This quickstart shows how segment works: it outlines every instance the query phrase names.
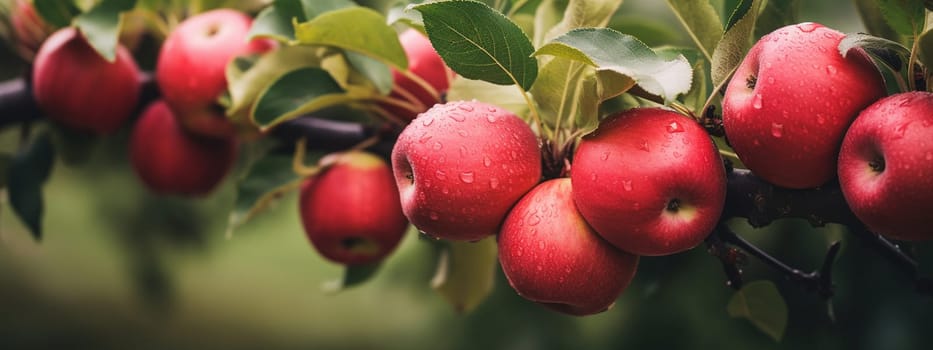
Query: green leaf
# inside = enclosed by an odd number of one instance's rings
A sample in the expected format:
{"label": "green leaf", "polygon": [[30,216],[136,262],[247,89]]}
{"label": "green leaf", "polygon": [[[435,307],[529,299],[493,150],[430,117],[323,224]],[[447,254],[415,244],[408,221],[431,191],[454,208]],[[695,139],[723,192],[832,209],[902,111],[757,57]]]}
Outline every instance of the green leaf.
{"label": "green leaf", "polygon": [[390,93],[394,84],[392,73],[390,67],[379,61],[357,53],[352,51],[345,51],[346,59],[353,68],[367,78],[381,95],[386,95]]}
{"label": "green leaf", "polygon": [[899,43],[886,39],[865,34],[857,33],[853,34],[847,34],[840,42],[838,46],[839,53],[844,57],[854,48],[861,48],[874,57],[882,60],[889,66],[898,70],[908,62],[910,55],[910,50]]}
{"label": "green leaf", "polygon": [[752,2],[751,0],[741,0],[736,6],[733,10],[727,22],[725,27],[725,31],[729,31],[738,21],[746,15],[751,8]]}
{"label": "green leaf", "polygon": [[325,292],[334,293],[359,285],[367,281],[376,275],[381,265],[379,262],[374,264],[360,265],[352,265],[344,267],[344,273],[342,277],[336,280],[325,283],[322,287]]}
{"label": "green leaf", "polygon": [[96,135],[66,127],[56,126],[51,126],[50,131],[53,147],[58,151],[58,155],[62,162],[67,166],[76,166],[86,163],[91,157],[96,147],[102,139]]}
{"label": "green leaf", "polygon": [[277,124],[328,106],[348,102],[352,100],[327,71],[314,67],[307,67],[294,70],[283,75],[269,86],[259,97],[255,105],[252,115],[254,122],[263,129],[267,129]]}
{"label": "green leaf", "polygon": [[479,2],[458,0],[421,4],[413,8],[421,12],[430,41],[449,67],[459,74],[467,78],[487,81],[495,84],[506,85],[516,84],[526,91],[530,88],[537,76],[538,70],[537,60],[532,56],[534,48],[528,38],[517,25],[500,13]]}
{"label": "green leaf", "polygon": [[755,30],[755,37],[761,37],[781,27],[800,22],[798,18],[799,8],[799,0],[767,0],[761,13],[758,18]]}
{"label": "green leaf", "polygon": [[88,11],[75,18],[76,24],[91,45],[100,55],[110,62],[116,61],[116,53],[122,21],[122,13],[133,9],[136,4],[136,0],[103,0]]}
{"label": "green leaf", "polygon": [[396,31],[386,24],[386,18],[371,9],[360,7],[352,7],[327,12],[309,21],[298,24],[295,30],[296,39],[298,43],[309,45],[323,45],[336,47],[360,53],[385,63],[400,70],[406,69],[408,64],[406,55],[397,37]]}
{"label": "green leaf", "polygon": [[274,82],[287,73],[300,68],[320,66],[321,60],[322,48],[303,46],[285,46],[264,55],[244,69],[242,59],[234,60],[227,67],[226,75],[231,102],[227,109],[226,114],[237,119],[250,113],[258,97]]}
{"label": "green leaf", "polygon": [[13,159],[13,155],[5,153],[0,153],[0,188],[6,188],[9,182],[9,175],[10,169],[12,165]]}
{"label": "green leaf", "polygon": [[703,111],[702,110],[710,93],[710,88],[708,84],[707,69],[707,65],[705,59],[699,58],[693,66],[694,75],[691,89],[684,97],[684,103],[692,111],[698,115],[702,115]]}
{"label": "green leaf", "polygon": [[712,56],[711,75],[713,85],[717,86],[727,78],[741,62],[749,49],[752,45],[754,30],[760,7],[760,0],[751,0],[750,6],[742,17],[736,20],[734,24],[723,35],[722,39],[717,46]]}
{"label": "green leaf", "polygon": [[621,4],[623,0],[570,0],[565,10],[561,21],[555,26],[550,29],[545,35],[544,42],[548,42],[574,29],[589,27],[605,27],[608,23]]}
{"label": "green leaf", "polygon": [[898,33],[907,37],[913,37],[919,34],[923,27],[924,23],[924,4],[919,0],[877,0],[879,8],[887,23]]}
{"label": "green leaf", "polygon": [[727,306],[727,311],[731,317],[740,318],[746,318],[760,330],[775,340],[780,342],[786,328],[788,315],[786,303],[771,281],[756,281],[747,284],[732,297]]}
{"label": "green leaf", "polygon": [[56,27],[65,27],[70,25],[73,18],[82,12],[76,4],[74,0],[34,0],[33,4],[37,12],[46,22],[51,24]]}
{"label": "green leaf", "polygon": [[700,50],[708,59],[712,59],[712,55],[723,35],[723,29],[720,17],[715,9],[707,0],[668,0],[668,3],[676,15]]}
{"label": "green leaf", "polygon": [[35,138],[31,144],[15,155],[9,168],[8,181],[8,193],[11,206],[14,212],[24,223],[29,229],[36,240],[41,240],[42,230],[41,224],[44,208],[42,193],[42,186],[50,176],[54,160],[55,151],[49,133],[46,132]]}
{"label": "green leaf", "polygon": [[600,70],[609,70],[631,78],[645,91],[661,97],[666,101],[672,101],[678,95],[689,91],[692,78],[691,66],[683,55],[667,60],[660,56],[636,38],[608,28],[591,28],[587,29],[578,29],[571,31],[539,49],[534,55],[550,55],[577,60],[596,67]]}
{"label": "green leaf", "polygon": [[431,286],[451,304],[457,312],[463,313],[472,311],[490,294],[493,288],[497,262],[497,247],[495,237],[489,237],[477,242],[448,242],[448,246],[441,253],[435,275],[431,282]]}
{"label": "green leaf", "polygon": [[504,108],[517,115],[523,115],[528,111],[528,106],[520,91],[510,86],[498,85],[483,81],[464,78],[461,76],[457,76],[452,80],[447,95],[447,101],[468,100],[474,99],[495,105]]}
{"label": "green leaf", "polygon": [[868,33],[874,36],[882,37],[891,40],[900,40],[899,34],[887,23],[883,14],[882,13],[877,0],[854,0],[855,4],[860,15],[863,23],[868,31]]}
{"label": "green leaf", "polygon": [[562,19],[569,0],[542,0],[535,10],[534,21],[533,46],[538,48],[548,41],[545,37],[549,30],[557,25]]}
{"label": "green leaf", "polygon": [[346,0],[275,0],[272,5],[262,10],[256,18],[247,37],[267,37],[286,42],[295,38],[294,22],[305,22],[327,12],[355,6],[353,2]]}
{"label": "green leaf", "polygon": [[268,208],[286,193],[297,189],[302,180],[293,170],[292,159],[291,155],[269,155],[260,159],[253,164],[246,175],[237,180],[234,207],[228,218],[227,237],[232,236],[232,232]]}

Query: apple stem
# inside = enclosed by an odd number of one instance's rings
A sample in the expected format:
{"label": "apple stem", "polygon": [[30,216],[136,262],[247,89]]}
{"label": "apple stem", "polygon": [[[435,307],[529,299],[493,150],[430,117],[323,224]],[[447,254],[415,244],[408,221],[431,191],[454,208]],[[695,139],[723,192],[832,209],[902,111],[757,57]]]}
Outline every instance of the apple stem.
{"label": "apple stem", "polygon": [[304,163],[307,146],[307,138],[301,138],[296,141],[295,151],[292,160],[292,165],[293,171],[301,177],[309,177],[317,174],[322,170],[322,166],[309,166]]}

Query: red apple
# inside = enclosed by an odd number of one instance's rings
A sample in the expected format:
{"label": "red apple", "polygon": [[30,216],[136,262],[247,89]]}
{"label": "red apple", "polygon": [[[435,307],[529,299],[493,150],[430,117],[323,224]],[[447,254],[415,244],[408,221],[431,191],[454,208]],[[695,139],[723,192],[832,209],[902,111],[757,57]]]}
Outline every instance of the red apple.
{"label": "red apple", "polygon": [[537,139],[528,124],[504,109],[476,101],[457,101],[435,106],[418,117],[400,134],[392,153],[392,163],[404,213],[417,228],[428,235],[445,239],[475,241],[496,233],[507,212],[519,198],[539,182],[541,174],[541,159]]}
{"label": "red apple", "polygon": [[34,96],[39,107],[53,120],[74,129],[101,134],[108,134],[117,130],[130,116],[137,104],[141,87],[138,68],[130,52],[122,46],[117,47],[115,63],[108,62],[91,47],[80,32],[74,28],[69,27],[57,31],[45,41],[36,56],[32,78]]}
{"label": "red apple", "polygon": [[203,196],[209,194],[224,177],[236,159],[238,145],[236,139],[231,137],[224,139],[206,138],[188,133],[178,123],[172,111],[164,101],[158,100],[147,107],[134,127],[130,142],[130,159],[136,173],[148,188],[156,193],[192,196]]}
{"label": "red apple", "polygon": [[308,178],[302,185],[300,200],[300,214],[307,237],[319,253],[331,261],[349,265],[369,264],[379,261],[393,251],[403,237],[408,225],[401,208],[398,191],[391,171],[386,161],[374,155],[358,150],[326,157],[320,162],[329,166],[319,174]]}
{"label": "red apple", "polygon": [[[413,74],[421,78],[439,93],[443,94],[448,90],[453,74],[436,51],[427,37],[419,31],[412,29],[408,29],[399,36],[400,41],[408,59],[408,70]],[[410,103],[415,103],[419,110],[413,111],[390,105],[383,106],[391,113],[404,121],[409,121],[413,119],[420,113],[441,102],[439,98],[433,95],[418,84],[393,68],[392,72],[394,87],[389,97]],[[415,101],[410,101],[410,97],[414,97]]]}
{"label": "red apple", "polygon": [[620,249],[639,255],[668,255],[689,249],[700,243],[713,229],[718,221],[724,205],[726,188],[725,170],[717,149],[704,129],[696,122],[677,113],[657,108],[641,108],[626,111],[609,117],[600,124],[597,130],[582,139],[574,156],[571,177],[573,184],[573,199],[584,218],[602,237]]}
{"label": "red apple", "polygon": [[602,239],[585,221],[576,208],[572,199],[571,181],[568,177],[546,181],[536,186],[517,203],[506,218],[498,237],[499,259],[504,273],[512,287],[523,297],[560,312],[579,316],[593,314],[607,310],[629,284],[636,271],[639,257],[617,249]]}
{"label": "red apple", "polygon": [[272,43],[267,40],[259,40],[247,41],[247,35],[253,20],[243,13],[230,9],[217,9],[189,17],[177,26],[166,39],[159,54],[155,75],[164,99],[179,117],[185,128],[202,135],[221,137],[234,134],[236,129],[232,123],[221,114],[217,113],[219,109],[218,99],[226,89],[227,85],[225,73],[227,65],[237,56],[264,52],[272,48]]}
{"label": "red apple", "polygon": [[847,202],[854,213],[871,230],[894,239],[915,241],[933,239],[933,220],[930,215],[933,211],[933,94],[926,92],[910,92],[893,95],[878,101],[862,111],[846,133],[839,156],[838,170],[840,184]]}
{"label": "red apple", "polygon": [[751,49],[736,71],[726,90],[723,102],[723,125],[729,141],[742,162],[757,176],[776,185],[789,188],[810,188],[819,186],[834,178],[838,151],[846,129],[861,110],[885,94],[884,81],[872,62],[862,51],[853,50],[844,58],[837,48],[844,34],[815,23],[802,23],[781,28],[761,38]]}

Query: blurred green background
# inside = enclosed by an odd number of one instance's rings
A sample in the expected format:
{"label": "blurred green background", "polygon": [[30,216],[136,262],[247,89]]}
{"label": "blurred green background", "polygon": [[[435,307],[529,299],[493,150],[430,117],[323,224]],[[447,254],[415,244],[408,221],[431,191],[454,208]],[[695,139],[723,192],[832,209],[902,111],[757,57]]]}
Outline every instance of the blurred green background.
{"label": "blurred green background", "polygon": [[[228,240],[223,232],[234,197],[233,181],[227,181],[212,197],[197,201],[148,195],[130,169],[126,157],[127,130],[96,144],[90,159],[81,165],[66,165],[59,160],[45,189],[44,241],[36,243],[4,202],[0,214],[0,348],[187,349],[313,348],[318,349],[552,349],[564,348],[687,349],[921,349],[933,342],[933,297],[916,294],[907,279],[878,255],[836,226],[815,230],[802,221],[781,221],[764,230],[749,230],[740,221],[732,222],[750,240],[791,264],[807,270],[817,267],[830,242],[840,239],[845,242],[835,270],[837,296],[827,303],[751,260],[745,271],[747,280],[768,279],[775,282],[788,304],[789,320],[783,341],[777,343],[745,320],[730,318],[725,307],[732,295],[719,264],[703,247],[674,256],[643,258],[636,278],[611,311],[581,319],[554,313],[518,297],[497,270],[495,292],[472,313],[460,315],[429,287],[436,260],[434,249],[411,232],[372,281],[338,294],[323,292],[321,285],[340,276],[341,268],[318,257],[302,233],[294,193],[281,199],[277,206],[242,227]],[[663,1],[626,1],[614,22],[652,44],[691,44]],[[800,21],[818,21],[845,32],[864,30],[851,3],[847,1],[801,1]],[[20,75],[24,67],[6,50],[0,58],[2,78]],[[0,132],[0,151],[16,150],[19,129],[9,128]],[[907,247],[919,256],[927,276],[933,268],[930,244]],[[385,2],[368,0],[367,5],[380,6]]]}

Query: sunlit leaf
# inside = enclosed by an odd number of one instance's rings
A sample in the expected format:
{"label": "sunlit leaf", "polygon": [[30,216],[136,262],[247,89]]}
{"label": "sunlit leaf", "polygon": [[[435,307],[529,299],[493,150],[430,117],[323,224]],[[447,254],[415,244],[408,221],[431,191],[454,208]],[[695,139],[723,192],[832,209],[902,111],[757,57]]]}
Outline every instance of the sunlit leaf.
{"label": "sunlit leaf", "polygon": [[537,76],[538,68],[537,60],[530,55],[535,51],[528,38],[517,25],[500,13],[479,2],[458,0],[420,4],[413,8],[420,11],[431,43],[449,67],[464,77],[504,85],[516,84],[526,91],[530,88]]}
{"label": "sunlit leaf", "polygon": [[566,8],[561,21],[547,31],[544,38],[544,42],[548,42],[574,29],[590,27],[605,27],[623,1],[621,0],[570,0]]}
{"label": "sunlit leaf", "polygon": [[50,176],[54,160],[55,152],[50,135],[46,132],[34,139],[31,144],[15,155],[10,164],[8,176],[8,193],[11,206],[14,212],[28,228],[36,240],[40,240],[42,236],[42,221],[44,209],[44,203],[42,193],[42,186]]}
{"label": "sunlit leaf", "polygon": [[735,68],[739,65],[751,46],[754,38],[754,30],[760,7],[760,0],[747,0],[751,2],[749,8],[745,11],[745,15],[736,20],[729,30],[724,33],[722,39],[717,46],[712,56],[711,75],[713,85],[717,86],[727,78]]}
{"label": "sunlit leaf", "polygon": [[302,23],[323,13],[343,8],[355,6],[354,2],[347,0],[276,0],[269,6],[261,11],[256,17],[248,35],[251,38],[256,36],[273,38],[282,41],[294,40],[295,36],[294,22]]}
{"label": "sunlit leaf", "polygon": [[379,262],[374,264],[360,265],[353,265],[344,267],[343,276],[335,280],[327,282],[322,286],[325,292],[334,293],[359,285],[369,280],[376,275],[381,265]]}
{"label": "sunlit leaf", "polygon": [[252,108],[256,100],[267,87],[286,73],[300,68],[320,66],[322,48],[302,46],[284,46],[260,57],[245,70],[235,60],[228,65],[226,74],[231,102],[227,109],[227,115],[232,116],[246,115]]}
{"label": "sunlit leaf", "polygon": [[771,281],[756,281],[747,284],[740,290],[736,292],[728,304],[727,311],[731,317],[747,319],[760,330],[776,341],[780,341],[783,336],[787,324],[788,314],[786,303]]}
{"label": "sunlit leaf", "polygon": [[854,0],[855,4],[863,23],[868,31],[868,33],[874,36],[882,37],[891,40],[900,40],[900,36],[887,22],[883,14],[882,13],[877,0]]}
{"label": "sunlit leaf", "polygon": [[299,186],[302,179],[293,169],[292,156],[288,155],[269,155],[256,161],[249,169],[248,173],[236,182],[236,197],[233,210],[228,217],[227,237],[231,236],[232,232],[266,209],[287,192],[296,190]]}
{"label": "sunlit leaf", "polygon": [[379,93],[385,95],[391,92],[394,83],[392,74],[389,66],[367,56],[351,51],[346,51],[346,58],[351,66],[366,78],[376,89]]}
{"label": "sunlit leaf", "polygon": [[576,29],[556,39],[538,50],[534,55],[552,55],[580,61],[596,67],[600,70],[609,70],[632,78],[641,88],[650,93],[661,97],[666,101],[671,101],[678,95],[689,91],[692,80],[692,73],[690,63],[681,55],[673,59],[668,60],[658,55],[635,37],[607,28]]}
{"label": "sunlit leaf", "polygon": [[474,99],[495,105],[506,109],[517,115],[523,115],[527,111],[528,106],[520,91],[510,86],[497,85],[485,81],[469,79],[458,76],[452,80],[447,95],[447,101],[468,100]]}
{"label": "sunlit leaf", "polygon": [[685,26],[692,39],[707,58],[711,58],[714,51],[723,35],[723,28],[720,17],[717,13],[715,8],[707,0],[668,0],[668,3],[681,23]]}
{"label": "sunlit leaf", "polygon": [[268,128],[280,123],[312,111],[337,104],[349,102],[352,98],[344,94],[344,90],[340,86],[327,71],[314,67],[307,67],[294,70],[283,75],[268,87],[259,97],[252,114],[254,122],[262,128]]}
{"label": "sunlit leaf", "polygon": [[884,60],[886,64],[895,69],[898,69],[908,62],[910,55],[910,50],[897,42],[882,38],[860,33],[847,34],[839,43],[838,48],[843,57],[846,57],[853,48],[861,48],[874,57]]}
{"label": "sunlit leaf", "polygon": [[431,282],[432,287],[442,295],[458,312],[465,313],[473,310],[490,294],[493,288],[497,262],[497,248],[495,237],[490,237],[477,242],[449,242],[449,246],[441,254],[435,275]]}
{"label": "sunlit leaf", "polygon": [[45,21],[56,27],[64,27],[70,25],[74,16],[76,16],[81,13],[81,11],[76,4],[74,0],[34,0],[33,3],[37,12],[43,19]]}
{"label": "sunlit leaf", "polygon": [[136,0],[103,0],[88,11],[75,18],[76,24],[91,45],[98,53],[108,61],[113,62],[116,58],[116,53],[122,21],[122,12],[131,10],[136,4]]}
{"label": "sunlit leaf", "polygon": [[534,21],[533,46],[539,47],[545,44],[548,40],[545,39],[546,35],[550,29],[555,26],[562,20],[564,12],[567,6],[567,1],[551,0],[542,0],[535,10]]}
{"label": "sunlit leaf", "polygon": [[357,52],[390,65],[401,70],[406,69],[408,64],[406,55],[397,37],[396,31],[386,24],[386,18],[371,9],[360,7],[351,7],[324,13],[306,22],[298,24],[295,30],[296,39],[298,43],[312,45],[326,45]]}

